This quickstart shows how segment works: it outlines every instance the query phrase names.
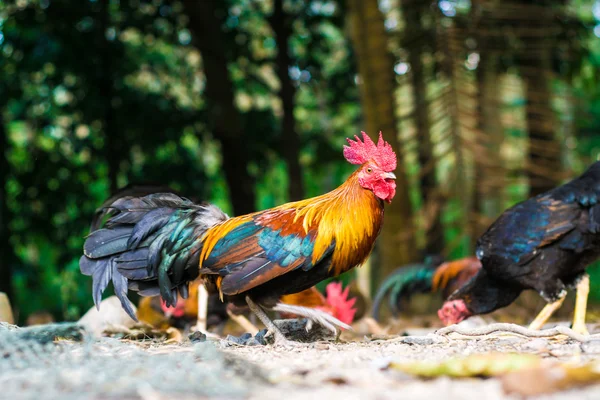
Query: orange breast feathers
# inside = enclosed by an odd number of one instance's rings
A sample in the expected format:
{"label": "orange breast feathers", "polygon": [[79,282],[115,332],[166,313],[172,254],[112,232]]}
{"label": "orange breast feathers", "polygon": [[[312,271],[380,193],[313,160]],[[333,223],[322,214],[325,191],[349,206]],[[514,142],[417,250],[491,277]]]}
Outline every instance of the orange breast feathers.
{"label": "orange breast feathers", "polygon": [[[285,204],[269,210],[230,219],[210,229],[203,238],[204,244],[200,257],[201,273],[217,273],[224,277],[221,283],[225,285],[229,274],[239,274],[236,279],[248,279],[244,287],[236,286],[236,293],[254,287],[297,268],[309,270],[326,256],[331,255],[330,276],[336,276],[364,262],[372,250],[383,220],[383,203],[375,197],[373,193],[360,187],[355,172],[343,185],[324,195],[309,199]],[[236,269],[232,272],[234,264]]]}

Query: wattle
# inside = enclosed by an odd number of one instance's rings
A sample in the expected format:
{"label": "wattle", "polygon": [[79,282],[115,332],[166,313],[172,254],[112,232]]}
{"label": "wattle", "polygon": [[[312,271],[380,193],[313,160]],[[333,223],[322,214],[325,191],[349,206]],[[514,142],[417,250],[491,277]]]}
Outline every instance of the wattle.
{"label": "wattle", "polygon": [[389,203],[390,203],[395,195],[396,189],[396,183],[393,181],[390,182],[386,181],[380,181],[375,183],[373,190],[374,194],[379,198]]}

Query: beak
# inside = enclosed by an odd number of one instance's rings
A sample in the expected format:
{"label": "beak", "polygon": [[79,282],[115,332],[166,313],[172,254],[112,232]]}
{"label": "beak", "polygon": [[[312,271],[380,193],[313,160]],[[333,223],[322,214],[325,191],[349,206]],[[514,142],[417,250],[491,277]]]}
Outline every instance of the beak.
{"label": "beak", "polygon": [[384,179],[391,179],[395,180],[397,179],[395,174],[392,172],[388,172],[384,174],[383,175]]}

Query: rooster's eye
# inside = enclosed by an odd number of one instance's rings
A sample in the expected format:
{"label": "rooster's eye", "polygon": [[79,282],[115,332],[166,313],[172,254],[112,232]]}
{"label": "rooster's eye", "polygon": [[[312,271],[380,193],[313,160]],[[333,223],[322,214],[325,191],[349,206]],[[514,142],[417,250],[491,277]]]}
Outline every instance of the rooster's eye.
{"label": "rooster's eye", "polygon": [[367,173],[372,173],[372,168],[367,168],[366,172],[367,170]]}

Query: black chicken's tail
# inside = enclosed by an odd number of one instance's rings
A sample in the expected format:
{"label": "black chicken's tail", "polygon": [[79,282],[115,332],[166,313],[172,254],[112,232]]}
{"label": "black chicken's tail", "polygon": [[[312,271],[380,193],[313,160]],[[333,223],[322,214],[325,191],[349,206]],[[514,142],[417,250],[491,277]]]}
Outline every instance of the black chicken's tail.
{"label": "black chicken's tail", "polygon": [[111,281],[123,307],[132,318],[137,320],[130,301],[127,297],[128,289],[138,291],[141,295],[148,296],[160,295],[168,305],[175,305],[178,293],[186,299],[188,294],[188,283],[196,278],[199,272],[199,257],[202,246],[201,238],[209,228],[227,219],[227,215],[215,206],[207,204],[198,205],[176,195],[167,193],[157,193],[141,197],[122,197],[105,207],[112,215],[103,228],[92,232],[87,238],[84,244],[84,254],[80,260],[80,269],[83,274],[93,278],[93,295],[94,303],[99,306],[103,292]]}

